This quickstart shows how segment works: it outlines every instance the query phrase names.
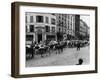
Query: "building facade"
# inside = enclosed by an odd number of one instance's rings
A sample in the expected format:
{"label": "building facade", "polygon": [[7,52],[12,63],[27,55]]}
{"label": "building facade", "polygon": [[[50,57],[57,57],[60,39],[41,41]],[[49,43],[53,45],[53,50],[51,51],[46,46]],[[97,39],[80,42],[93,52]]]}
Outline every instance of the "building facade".
{"label": "building facade", "polygon": [[67,34],[66,33],[66,21],[65,16],[67,15],[61,14],[55,14],[56,16],[56,18],[57,22],[56,20],[57,26],[57,40],[59,41],[63,40],[63,35]]}
{"label": "building facade", "polygon": [[26,13],[25,18],[26,16],[26,42],[29,43],[33,41],[35,41],[39,43],[41,42],[39,41],[51,40],[52,39],[56,40],[56,16],[51,14],[46,14],[42,13],[44,14],[34,13]]}
{"label": "building facade", "polygon": [[66,22],[67,30],[67,39],[70,40],[75,38],[75,15],[73,14],[68,14],[66,18],[67,20],[66,19],[67,24]]}
{"label": "building facade", "polygon": [[58,41],[60,39],[61,40],[65,39],[68,40],[73,39],[75,36],[75,15],[69,14],[54,14],[56,15],[57,23],[57,29],[58,37]]}
{"label": "building facade", "polygon": [[76,39],[80,39],[80,15],[75,15],[75,35]]}
{"label": "building facade", "polygon": [[80,38],[81,40],[89,38],[89,28],[87,24],[85,23],[86,22],[81,19],[80,20]]}
{"label": "building facade", "polygon": [[89,32],[88,32],[89,30],[85,22],[81,20],[80,19],[80,15],[70,14],[51,14],[41,13],[37,13],[27,12],[25,16],[26,22],[25,27],[26,25],[26,41],[27,43],[31,43],[33,41],[40,43],[41,41],[45,41],[47,40],[49,41],[54,40],[58,41],[67,40],[71,40],[80,39],[80,37],[88,35],[86,36],[89,36]]}

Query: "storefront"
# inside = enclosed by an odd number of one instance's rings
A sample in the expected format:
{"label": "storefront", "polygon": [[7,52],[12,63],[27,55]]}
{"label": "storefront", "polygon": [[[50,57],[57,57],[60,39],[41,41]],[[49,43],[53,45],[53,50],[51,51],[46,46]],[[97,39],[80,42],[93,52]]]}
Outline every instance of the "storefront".
{"label": "storefront", "polygon": [[52,41],[50,40],[56,40],[56,35],[46,35],[46,40]]}

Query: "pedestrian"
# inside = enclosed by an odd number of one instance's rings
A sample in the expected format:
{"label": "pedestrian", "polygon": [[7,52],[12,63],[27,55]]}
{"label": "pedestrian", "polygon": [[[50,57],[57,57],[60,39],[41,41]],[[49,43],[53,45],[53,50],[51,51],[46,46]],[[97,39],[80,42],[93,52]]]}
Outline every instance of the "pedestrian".
{"label": "pedestrian", "polygon": [[80,50],[80,42],[78,42],[77,45],[77,51]]}
{"label": "pedestrian", "polygon": [[45,47],[44,49],[45,45],[41,44],[39,49],[40,51],[41,57],[43,57],[43,55],[45,52],[44,53],[45,49]]}
{"label": "pedestrian", "polygon": [[31,47],[33,48],[35,46],[35,42],[33,41],[32,40]]}
{"label": "pedestrian", "polygon": [[30,50],[32,57],[33,59],[34,57],[35,51],[34,47],[35,45],[33,40],[31,44]]}
{"label": "pedestrian", "polygon": [[35,54],[38,54],[39,50],[39,46],[37,42],[35,45]]}

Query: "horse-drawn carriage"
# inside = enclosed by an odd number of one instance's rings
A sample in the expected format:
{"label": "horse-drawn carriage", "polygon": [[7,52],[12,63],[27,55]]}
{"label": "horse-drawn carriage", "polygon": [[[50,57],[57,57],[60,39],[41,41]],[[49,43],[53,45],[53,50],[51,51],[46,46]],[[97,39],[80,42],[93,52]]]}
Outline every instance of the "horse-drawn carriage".
{"label": "horse-drawn carriage", "polygon": [[33,46],[32,44],[28,45],[26,45],[26,57],[29,58],[34,58],[35,55],[41,55],[41,57],[45,57],[42,55],[46,54],[50,54],[49,55],[55,51],[57,52],[55,53],[60,53],[64,51],[62,50],[66,47],[66,43],[62,41],[61,42],[53,41],[49,42],[51,43],[45,44],[36,44]]}
{"label": "horse-drawn carriage", "polygon": [[26,58],[34,58],[35,55],[41,55],[42,58],[44,53],[45,54],[47,51],[49,54],[49,46],[47,46],[43,44],[36,44],[35,46],[31,46],[31,45],[26,46]]}

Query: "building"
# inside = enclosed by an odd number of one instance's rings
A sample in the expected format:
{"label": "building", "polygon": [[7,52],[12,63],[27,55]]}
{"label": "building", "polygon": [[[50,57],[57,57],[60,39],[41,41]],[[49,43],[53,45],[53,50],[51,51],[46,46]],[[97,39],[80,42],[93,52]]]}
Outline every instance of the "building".
{"label": "building", "polygon": [[67,32],[67,38],[68,40],[75,39],[75,15],[73,14],[69,14],[67,15],[66,16],[66,20]]}
{"label": "building", "polygon": [[56,18],[57,22],[56,20],[57,24],[57,40],[59,41],[63,40],[63,35],[67,34],[66,33],[67,28],[66,27],[66,15],[64,14],[55,14],[56,16]]}
{"label": "building", "polygon": [[85,21],[84,22],[81,18],[80,21],[80,32],[79,30],[80,34],[80,39],[83,40],[89,38],[89,28]]}
{"label": "building", "polygon": [[75,37],[76,39],[80,39],[80,15],[75,15]]}
{"label": "building", "polygon": [[44,41],[49,40],[49,41],[54,40],[60,41],[65,40],[71,40],[79,38],[80,37],[79,33],[80,35],[79,29],[80,31],[79,27],[80,29],[80,15],[70,14],[50,14],[42,13],[44,14],[40,13],[35,13],[29,12],[31,13],[26,13],[26,42],[28,43],[32,43],[30,42],[35,41],[39,43],[40,41]]}
{"label": "building", "polygon": [[54,14],[56,15],[57,25],[57,35],[58,33],[57,39],[60,40],[66,39],[67,40],[73,39],[75,36],[75,15],[69,14]]}
{"label": "building", "polygon": [[89,42],[90,33],[90,29],[91,28],[87,27],[87,39]]}
{"label": "building", "polygon": [[39,43],[40,41],[44,41],[53,39],[56,40],[56,16],[51,14],[46,14],[42,13],[44,14],[36,13],[29,12],[25,14],[26,20],[26,43],[29,44],[33,41],[35,41]]}

